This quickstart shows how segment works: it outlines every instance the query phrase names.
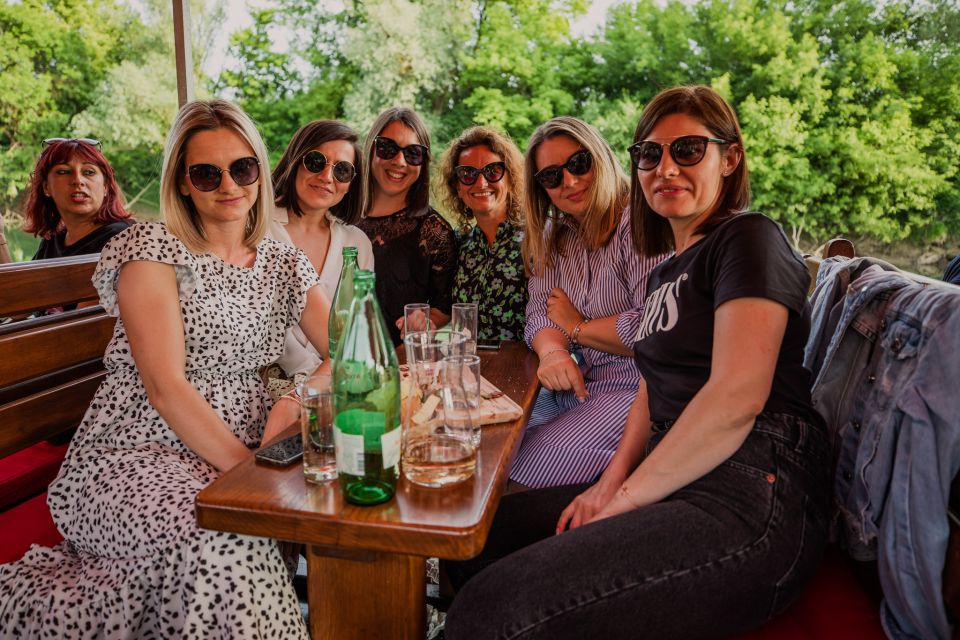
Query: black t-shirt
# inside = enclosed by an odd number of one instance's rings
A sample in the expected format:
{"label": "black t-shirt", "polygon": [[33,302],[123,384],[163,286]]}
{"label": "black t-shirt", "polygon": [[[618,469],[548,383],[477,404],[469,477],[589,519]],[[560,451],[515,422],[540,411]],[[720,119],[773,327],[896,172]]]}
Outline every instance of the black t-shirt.
{"label": "black t-shirt", "polygon": [[747,297],[761,297],[779,302],[789,309],[788,323],[778,358],[771,392],[763,411],[789,414],[816,421],[810,394],[811,374],[802,365],[804,348],[810,329],[810,317],[806,294],[810,275],[800,256],[795,252],[778,224],[760,213],[744,213],[731,218],[680,255],[671,257],[656,267],[649,276],[644,314],[634,345],[636,363],[647,383],[651,420],[658,422],[677,419],[685,407],[708,380],[711,368],[715,309],[728,300]]}
{"label": "black t-shirt", "polygon": [[66,230],[55,235],[48,240],[43,238],[32,260],[49,259],[99,253],[105,245],[111,238],[135,223],[131,218],[107,223],[97,228],[69,246],[65,245]]}

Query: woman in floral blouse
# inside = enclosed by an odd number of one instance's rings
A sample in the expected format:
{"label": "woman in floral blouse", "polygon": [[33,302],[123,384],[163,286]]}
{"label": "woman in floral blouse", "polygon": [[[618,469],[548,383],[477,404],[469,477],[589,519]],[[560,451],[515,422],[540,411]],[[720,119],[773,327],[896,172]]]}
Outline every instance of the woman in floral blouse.
{"label": "woman in floral blouse", "polygon": [[521,205],[523,189],[522,155],[514,143],[507,137],[489,128],[480,126],[468,129],[451,142],[441,161],[440,173],[444,181],[443,201],[449,210],[457,213],[460,225],[458,263],[453,289],[453,302],[475,302],[479,304],[478,339],[520,340],[523,336],[527,298],[527,286],[521,251],[523,236]]}

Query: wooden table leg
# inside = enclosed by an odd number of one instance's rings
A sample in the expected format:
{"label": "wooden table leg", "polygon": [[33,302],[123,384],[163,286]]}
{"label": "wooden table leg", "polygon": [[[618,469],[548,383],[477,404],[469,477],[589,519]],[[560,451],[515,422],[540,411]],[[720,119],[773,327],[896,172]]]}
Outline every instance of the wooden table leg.
{"label": "wooden table leg", "polygon": [[426,633],[426,613],[425,604],[426,574],[425,557],[369,551],[349,551],[333,547],[307,545],[309,622],[312,640],[335,640],[385,638],[400,640],[424,640]]}

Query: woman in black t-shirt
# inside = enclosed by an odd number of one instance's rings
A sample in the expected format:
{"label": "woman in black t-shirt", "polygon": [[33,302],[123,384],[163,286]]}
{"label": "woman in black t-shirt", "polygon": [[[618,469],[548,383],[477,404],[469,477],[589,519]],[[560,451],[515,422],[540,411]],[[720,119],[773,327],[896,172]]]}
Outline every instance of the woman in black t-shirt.
{"label": "woman in black t-shirt", "polygon": [[627,637],[725,637],[759,625],[786,608],[812,574],[826,539],[829,486],[828,446],[824,426],[810,403],[809,372],[802,367],[803,347],[809,331],[808,272],[777,224],[759,213],[744,213],[749,203],[748,173],[740,128],[732,108],[714,90],[703,86],[670,88],[655,97],[642,114],[630,152],[633,165],[631,192],[634,241],[643,255],[673,254],[649,275],[644,316],[636,336],[635,357],[643,377],[628,417],[619,449],[599,480],[591,486],[563,487],[507,496],[501,504],[484,552],[475,560],[446,566],[453,583],[463,586],[447,616],[447,638],[493,637],[510,629],[524,629],[524,638]]}
{"label": "woman in black t-shirt", "polygon": [[33,173],[25,211],[26,225],[24,230],[42,238],[33,260],[73,256],[100,252],[108,240],[134,223],[124,206],[124,199],[110,164],[99,149],[99,141],[92,139],[58,139],[44,140],[44,148],[38,159]]}
{"label": "woman in black t-shirt", "polygon": [[404,317],[404,304],[427,303],[431,306],[430,325],[440,326],[449,322],[452,304],[452,287],[457,265],[457,245],[452,226],[428,204],[429,190],[430,140],[425,122],[409,108],[390,108],[380,114],[367,135],[363,154],[368,187],[366,212],[357,225],[370,238],[377,272],[376,287],[377,295],[394,343],[399,345]]}

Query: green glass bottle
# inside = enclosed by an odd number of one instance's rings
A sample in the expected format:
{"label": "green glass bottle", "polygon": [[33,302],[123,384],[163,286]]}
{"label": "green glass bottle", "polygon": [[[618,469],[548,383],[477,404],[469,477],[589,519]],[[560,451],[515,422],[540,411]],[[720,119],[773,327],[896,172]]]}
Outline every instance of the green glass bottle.
{"label": "green glass bottle", "polygon": [[387,501],[394,495],[399,474],[400,448],[400,381],[397,357],[375,294],[373,271],[357,270],[354,276],[354,297],[347,322],[332,364],[334,435],[339,479],[346,501],[361,505],[372,505]]}
{"label": "green glass bottle", "polygon": [[350,314],[351,304],[354,298],[354,276],[358,266],[358,248],[351,246],[347,246],[342,249],[343,262],[339,281],[331,303],[328,325],[329,353],[331,358],[335,358],[337,346]]}

